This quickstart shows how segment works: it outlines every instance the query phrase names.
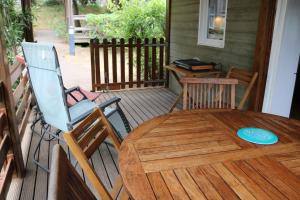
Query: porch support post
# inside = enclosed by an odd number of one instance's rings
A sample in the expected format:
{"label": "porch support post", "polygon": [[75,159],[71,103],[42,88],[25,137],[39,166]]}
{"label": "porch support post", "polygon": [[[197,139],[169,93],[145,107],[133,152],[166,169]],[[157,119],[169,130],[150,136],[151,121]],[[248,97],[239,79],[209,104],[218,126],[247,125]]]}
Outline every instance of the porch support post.
{"label": "porch support post", "polygon": [[[165,64],[168,65],[170,64],[170,44],[171,26],[171,14],[172,0],[166,0],[166,28],[165,32],[166,42],[167,44],[166,49]],[[166,82],[167,80],[165,87],[169,87],[169,70],[166,70]]]}
{"label": "porch support post", "polygon": [[[24,29],[24,33],[25,41],[30,42],[34,42],[33,29],[32,22],[30,22],[29,26]],[[22,11],[23,13],[30,12],[31,14],[31,0],[21,0]]]}
{"label": "porch support post", "polygon": [[258,72],[258,79],[253,89],[253,92],[251,98],[250,109],[256,111],[261,111],[262,109],[265,89],[268,71],[269,61],[272,42],[273,31],[275,19],[276,10],[276,6],[277,0],[261,0],[259,15],[258,28],[257,33],[255,53],[254,57],[253,70],[254,72]]}
{"label": "porch support post", "polygon": [[[18,129],[16,117],[15,110],[13,103],[12,87],[10,77],[8,61],[6,55],[5,41],[4,40],[3,33],[0,28],[0,80],[3,81],[4,91],[3,90],[4,96],[4,101],[6,109],[6,112],[9,130],[9,134],[13,144],[12,148],[13,150],[14,161],[15,163],[17,174],[19,177],[23,177],[25,175],[25,171],[23,157],[21,147],[20,137]],[[0,18],[0,27],[3,27],[3,23],[1,15]]]}

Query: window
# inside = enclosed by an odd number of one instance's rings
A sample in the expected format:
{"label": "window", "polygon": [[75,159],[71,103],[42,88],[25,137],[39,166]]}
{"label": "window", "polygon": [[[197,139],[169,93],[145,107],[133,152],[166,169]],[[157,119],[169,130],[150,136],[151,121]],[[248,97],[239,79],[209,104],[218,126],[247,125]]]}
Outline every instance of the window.
{"label": "window", "polygon": [[227,11],[227,0],[200,0],[199,16],[198,39],[198,45],[202,45],[215,47],[224,48],[225,42],[226,17]]}

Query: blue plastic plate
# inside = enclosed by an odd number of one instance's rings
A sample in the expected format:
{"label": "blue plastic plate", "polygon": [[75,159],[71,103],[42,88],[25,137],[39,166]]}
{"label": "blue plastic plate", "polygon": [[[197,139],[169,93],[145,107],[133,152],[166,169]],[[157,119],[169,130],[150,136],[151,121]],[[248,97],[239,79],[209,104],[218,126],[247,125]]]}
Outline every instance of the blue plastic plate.
{"label": "blue plastic plate", "polygon": [[262,144],[266,145],[270,144],[274,144],[278,142],[278,138],[275,134],[268,130],[257,128],[247,127],[249,128],[242,128],[237,131],[237,135],[242,139],[252,143],[258,144]]}

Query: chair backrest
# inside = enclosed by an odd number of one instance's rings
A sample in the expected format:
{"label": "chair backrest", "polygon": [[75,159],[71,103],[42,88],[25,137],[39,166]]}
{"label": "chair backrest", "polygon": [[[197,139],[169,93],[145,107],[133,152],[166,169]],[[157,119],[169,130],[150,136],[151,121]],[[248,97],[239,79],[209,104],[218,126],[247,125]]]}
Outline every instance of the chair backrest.
{"label": "chair backrest", "polygon": [[[70,132],[64,134],[63,136],[70,150],[78,162],[85,174],[101,197],[102,199],[106,200],[110,200],[115,198],[113,194],[108,191],[95,171],[89,161],[89,159],[91,156],[97,149],[104,140],[109,136],[117,150],[119,150],[120,144],[119,140],[114,133],[112,128],[102,111],[98,108],[93,112],[76,127]],[[116,195],[119,193],[117,191]]]}
{"label": "chair backrest", "polygon": [[183,85],[183,110],[197,109],[228,108],[235,109],[235,87],[238,83],[237,79],[213,78],[193,78],[185,77],[180,80]]}
{"label": "chair backrest", "polygon": [[45,122],[63,131],[67,131],[71,129],[68,124],[71,121],[69,112],[67,107],[65,94],[58,60],[56,51],[54,46],[50,44],[33,43],[23,42],[22,47],[25,59],[29,74],[30,83],[40,111]]}
{"label": "chair backrest", "polygon": [[234,78],[239,80],[239,85],[243,86],[245,89],[244,93],[237,108],[237,109],[242,110],[247,100],[248,99],[252,89],[258,77],[258,72],[250,72],[243,69],[240,69],[236,67],[230,67],[229,71],[227,73],[226,78]]}
{"label": "chair backrest", "polygon": [[96,198],[89,189],[75,169],[71,164],[62,148],[59,144],[56,144],[53,149],[51,167],[49,183],[48,196],[48,200],[83,200],[81,199],[90,200],[96,200]]}

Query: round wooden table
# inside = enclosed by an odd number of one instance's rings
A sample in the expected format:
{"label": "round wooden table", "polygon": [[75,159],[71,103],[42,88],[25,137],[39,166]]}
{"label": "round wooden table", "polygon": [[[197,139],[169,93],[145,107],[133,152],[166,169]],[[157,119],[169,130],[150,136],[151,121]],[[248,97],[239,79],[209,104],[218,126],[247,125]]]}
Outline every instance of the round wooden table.
{"label": "round wooden table", "polygon": [[[225,110],[208,110],[204,111],[179,112],[165,115],[153,119],[145,123],[130,133],[121,146],[119,157],[120,172],[126,189],[132,198],[137,200],[148,199],[249,199],[300,199],[300,122],[280,117],[260,113]],[[279,142],[273,145],[256,145],[240,139],[236,136],[236,131],[243,127],[257,127],[270,130],[279,136]]]}

